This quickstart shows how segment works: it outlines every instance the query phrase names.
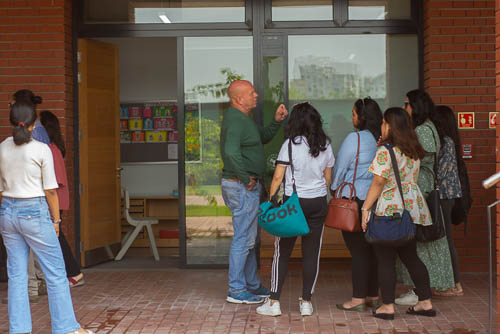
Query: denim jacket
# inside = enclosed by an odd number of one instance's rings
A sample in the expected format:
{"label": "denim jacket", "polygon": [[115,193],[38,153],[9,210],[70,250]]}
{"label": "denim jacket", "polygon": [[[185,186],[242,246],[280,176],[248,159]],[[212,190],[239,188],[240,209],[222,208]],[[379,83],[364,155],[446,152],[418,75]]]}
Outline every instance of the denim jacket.
{"label": "denim jacket", "polygon": [[[367,130],[359,131],[360,137],[359,159],[355,183],[356,197],[364,201],[373,178],[373,174],[367,171],[375,156],[377,149],[376,141],[371,132]],[[352,183],[353,179],[356,155],[358,145],[356,131],[348,135],[344,140],[339,150],[332,174],[332,180],[331,189],[335,191],[342,182],[348,182]],[[344,198],[349,196],[349,188],[345,187],[341,194]]]}

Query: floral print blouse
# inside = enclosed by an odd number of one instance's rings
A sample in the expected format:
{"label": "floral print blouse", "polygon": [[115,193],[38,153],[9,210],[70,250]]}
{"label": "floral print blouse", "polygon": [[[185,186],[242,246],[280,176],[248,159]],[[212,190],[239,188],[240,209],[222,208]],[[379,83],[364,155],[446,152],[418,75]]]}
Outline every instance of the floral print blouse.
{"label": "floral print blouse", "polygon": [[455,145],[453,141],[450,137],[446,136],[444,138],[444,144],[440,150],[437,176],[440,189],[440,199],[453,199],[462,197],[462,193],[457,164],[456,157]]}
{"label": "floral print blouse", "polygon": [[[430,225],[431,223],[429,210],[422,194],[417,184],[420,168],[420,160],[414,160],[404,154],[395,146],[394,150],[400,175],[405,207],[410,214],[415,224],[426,225]],[[385,185],[378,199],[375,214],[379,216],[389,216],[396,212],[403,212],[402,202],[394,172],[389,151],[385,146],[380,146],[377,151],[376,156],[368,170],[374,174],[383,177],[386,181]]]}

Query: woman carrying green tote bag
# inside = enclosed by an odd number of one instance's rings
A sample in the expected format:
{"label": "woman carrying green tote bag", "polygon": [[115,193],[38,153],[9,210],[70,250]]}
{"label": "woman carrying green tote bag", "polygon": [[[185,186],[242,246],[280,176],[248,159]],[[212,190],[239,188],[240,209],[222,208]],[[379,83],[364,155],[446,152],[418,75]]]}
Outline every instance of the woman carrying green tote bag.
{"label": "woman carrying green tote bag", "polygon": [[[300,311],[303,316],[312,315],[313,311],[311,300],[318,273],[318,265],[325,218],[327,213],[327,191],[331,176],[331,169],[334,163],[334,158],[329,139],[323,130],[321,116],[315,108],[305,101],[294,106],[291,113],[285,133],[287,140],[283,143],[277,160],[277,164],[270,190],[270,200],[274,197],[285,176],[284,204],[291,198],[298,195],[298,202],[307,222],[310,232],[302,236],[303,274],[303,285],[302,296],[299,300]],[[256,310],[258,314],[272,316],[281,315],[279,299],[286,275],[289,258],[297,238],[297,234],[290,237],[275,237],[275,249],[272,266],[271,289],[271,296]],[[268,202],[267,206],[273,205]],[[267,210],[264,205],[263,211]]]}

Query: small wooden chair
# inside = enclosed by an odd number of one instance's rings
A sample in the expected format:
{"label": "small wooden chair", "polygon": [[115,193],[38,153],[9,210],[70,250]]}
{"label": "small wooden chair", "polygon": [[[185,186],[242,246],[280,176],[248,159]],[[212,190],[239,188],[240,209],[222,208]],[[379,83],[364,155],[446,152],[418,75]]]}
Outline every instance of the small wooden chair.
{"label": "small wooden chair", "polygon": [[159,255],[151,225],[159,223],[158,219],[147,217],[131,217],[129,212],[130,206],[130,199],[128,190],[124,188],[124,197],[125,201],[123,209],[123,214],[125,218],[129,224],[135,227],[133,230],[128,231],[122,240],[122,246],[115,258],[116,261],[121,260],[131,245],[138,235],[143,229],[145,226],[150,242],[150,246],[154,257],[156,261],[159,261]]}

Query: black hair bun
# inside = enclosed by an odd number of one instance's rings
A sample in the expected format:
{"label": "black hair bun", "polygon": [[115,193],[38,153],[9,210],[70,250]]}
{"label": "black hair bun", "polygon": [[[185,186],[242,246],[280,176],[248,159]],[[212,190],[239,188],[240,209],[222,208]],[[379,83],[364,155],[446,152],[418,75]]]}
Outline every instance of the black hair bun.
{"label": "black hair bun", "polygon": [[33,104],[41,104],[43,100],[41,96],[33,96],[32,99]]}

